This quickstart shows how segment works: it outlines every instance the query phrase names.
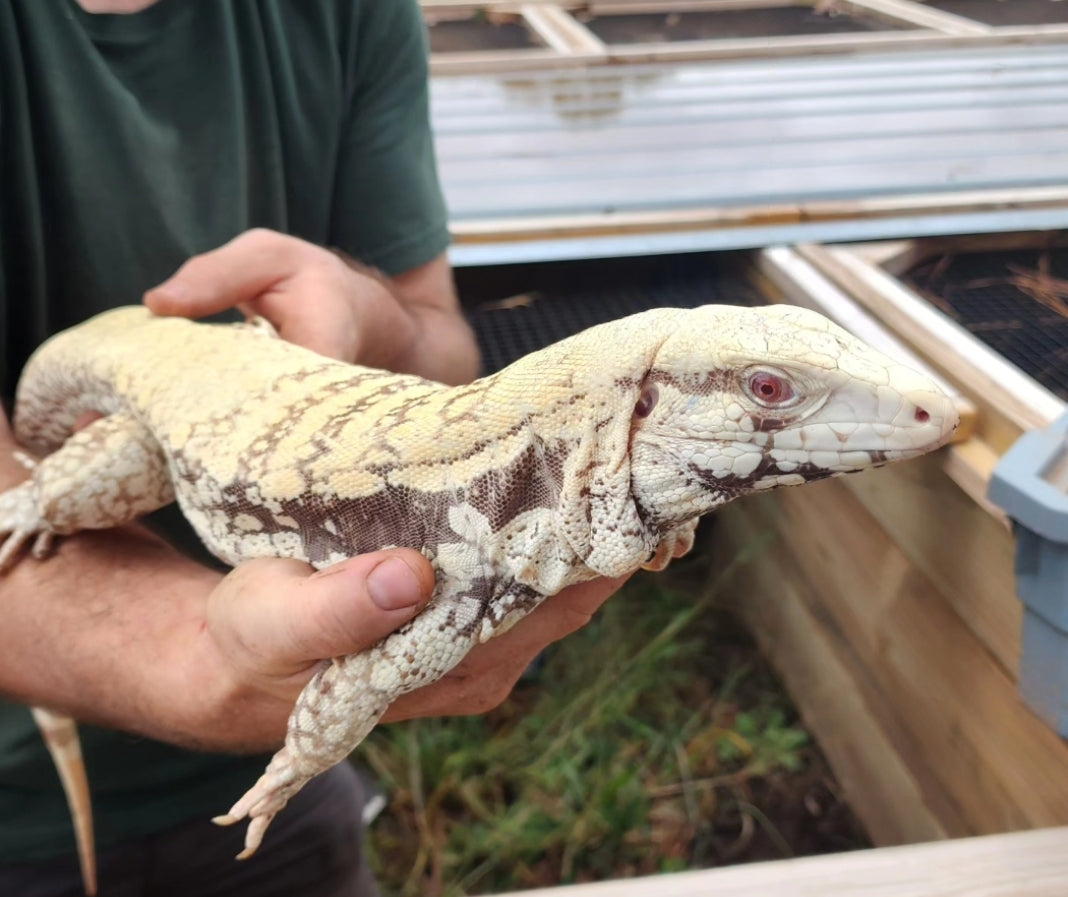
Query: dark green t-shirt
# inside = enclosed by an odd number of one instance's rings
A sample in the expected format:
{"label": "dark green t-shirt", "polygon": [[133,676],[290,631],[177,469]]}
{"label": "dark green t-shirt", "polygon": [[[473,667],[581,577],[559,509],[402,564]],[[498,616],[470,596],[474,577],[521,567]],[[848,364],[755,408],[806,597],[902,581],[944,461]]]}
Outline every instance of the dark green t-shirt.
{"label": "dark green t-shirt", "polygon": [[[190,255],[216,247],[250,227],[268,227],[342,250],[390,274],[407,270],[440,255],[448,243],[445,211],[435,169],[428,114],[425,32],[416,0],[165,0],[132,15],[88,15],[72,0],[0,0],[0,395],[8,401],[27,355],[48,335],[111,306],[138,302],[143,291],[166,278]],[[258,777],[265,759],[198,755],[132,736],[82,727],[100,846],[224,810]],[[0,701],[0,861],[30,860],[73,850],[73,834],[58,780],[26,709]]]}

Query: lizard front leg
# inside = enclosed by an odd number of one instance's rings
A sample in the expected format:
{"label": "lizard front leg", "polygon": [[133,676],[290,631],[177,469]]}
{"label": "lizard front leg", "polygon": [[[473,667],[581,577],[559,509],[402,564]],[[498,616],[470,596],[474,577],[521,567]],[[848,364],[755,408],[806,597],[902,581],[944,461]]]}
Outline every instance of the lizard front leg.
{"label": "lizard front leg", "polygon": [[12,564],[20,548],[32,539],[34,556],[45,556],[55,536],[86,530],[108,528],[123,524],[174,501],[174,492],[163,453],[151,433],[132,416],[118,413],[97,420],[68,438],[59,449],[34,465],[29,480],[0,494],[0,536],[8,536],[0,548],[0,573]]}

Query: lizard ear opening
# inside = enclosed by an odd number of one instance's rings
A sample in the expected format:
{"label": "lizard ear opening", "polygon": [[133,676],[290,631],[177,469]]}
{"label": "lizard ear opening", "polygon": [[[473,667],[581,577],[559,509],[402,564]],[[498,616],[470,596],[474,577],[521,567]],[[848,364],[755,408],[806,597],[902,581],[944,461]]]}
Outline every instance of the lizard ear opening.
{"label": "lizard ear opening", "polygon": [[655,408],[659,399],[659,389],[655,383],[648,383],[643,386],[639,397],[634,408],[634,415],[639,418],[645,418],[649,416]]}

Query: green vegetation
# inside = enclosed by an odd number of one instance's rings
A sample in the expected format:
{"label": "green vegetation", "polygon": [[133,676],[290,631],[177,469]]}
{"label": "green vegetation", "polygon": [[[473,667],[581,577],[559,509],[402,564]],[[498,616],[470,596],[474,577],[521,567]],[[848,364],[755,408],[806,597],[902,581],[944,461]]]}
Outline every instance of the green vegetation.
{"label": "green vegetation", "polygon": [[[768,778],[803,769],[812,754],[806,733],[795,724],[787,700],[747,640],[714,607],[717,584],[680,587],[669,574],[637,578],[580,632],[552,647],[537,675],[522,683],[503,707],[484,717],[420,721],[383,727],[362,748],[358,760],[370,766],[390,796],[390,806],[371,827],[371,851],[383,892],[400,897],[438,897],[670,871],[721,862],[743,853],[757,832],[771,845],[770,855],[789,855],[792,849],[753,798],[753,787]],[[690,565],[681,578],[706,582],[705,567]]]}

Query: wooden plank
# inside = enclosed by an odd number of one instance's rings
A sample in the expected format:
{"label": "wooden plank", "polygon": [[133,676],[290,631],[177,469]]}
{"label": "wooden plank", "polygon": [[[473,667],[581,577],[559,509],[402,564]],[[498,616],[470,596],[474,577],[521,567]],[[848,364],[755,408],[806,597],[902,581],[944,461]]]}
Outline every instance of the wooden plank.
{"label": "wooden plank", "polygon": [[1068,828],[1051,829],[771,862],[618,881],[522,891],[512,897],[741,897],[917,897],[1063,897],[1068,891]]}
{"label": "wooden plank", "polygon": [[617,13],[667,12],[716,11],[728,11],[813,5],[814,0],[591,0],[588,4],[589,11],[595,15]]}
{"label": "wooden plank", "polygon": [[889,270],[889,266],[896,263],[896,260],[911,252],[917,241],[913,240],[895,240],[860,244],[851,244],[853,251],[870,264]]}
{"label": "wooden plank", "polygon": [[605,46],[597,37],[561,8],[544,4],[536,4],[526,3],[521,9],[522,14],[529,27],[551,48],[558,52],[571,55],[582,54],[586,58],[607,56]]}
{"label": "wooden plank", "polygon": [[[585,92],[588,85],[651,82],[661,86],[699,90],[706,86],[765,83],[771,88],[806,90],[799,82],[834,85],[845,91],[857,80],[868,82],[877,77],[894,78],[921,77],[930,84],[947,76],[995,72],[1001,75],[1068,64],[1060,47],[1011,47],[941,54],[912,54],[906,65],[900,59],[881,56],[860,56],[846,60],[822,57],[740,62],[725,66],[695,63],[650,68],[642,65],[592,69],[575,89]],[[464,77],[435,80],[431,85],[435,108],[450,99],[469,99],[478,104],[500,96],[500,79],[480,77]],[[529,81],[554,80],[552,73],[530,72]]]}
{"label": "wooden plank", "polygon": [[[922,804],[907,801],[885,807],[903,830],[933,823],[952,838],[975,834],[978,828],[947,785],[939,756],[902,721],[902,709],[896,705],[897,694],[887,692],[874,667],[871,653],[836,613],[835,602],[825,596],[826,582],[812,580],[799,559],[791,534],[792,523],[782,509],[782,495],[768,495],[738,503],[730,508],[732,532],[737,526],[736,515],[752,519],[758,531],[775,532],[779,539],[772,555],[763,557],[753,583],[761,583],[776,603],[783,598],[781,582],[794,583],[793,593],[802,601],[803,613],[790,609],[790,614],[779,618],[783,628],[801,625],[800,631],[786,630],[782,650],[821,633],[821,639],[837,646],[838,657],[871,718],[879,725],[892,747],[897,761],[903,765],[922,797]],[[803,680],[795,682],[789,675],[784,678],[798,706],[803,706],[805,691],[813,686]],[[860,793],[882,795],[883,784],[878,780],[878,770],[869,770],[877,779],[864,779]],[[767,657],[785,673],[793,661],[768,647]],[[812,729],[822,747],[829,734],[821,727]],[[881,810],[877,805],[861,818],[866,823],[872,813],[877,819]],[[879,557],[868,558],[886,573],[887,567]],[[835,563],[834,552],[822,554],[824,563]],[[806,617],[814,621],[814,632],[802,625]],[[848,740],[853,737],[849,723],[842,737]],[[877,844],[900,843],[873,838]],[[778,579],[765,579],[778,572]],[[756,600],[751,594],[741,600]],[[841,489],[838,482],[831,489]],[[831,762],[837,776],[839,769]],[[739,531],[747,532],[744,523]]]}
{"label": "wooden plank", "polygon": [[741,207],[687,208],[663,211],[638,211],[512,218],[489,217],[479,220],[453,220],[450,225],[456,243],[479,243],[611,235],[644,234],[824,221],[1001,210],[1007,207],[1024,209],[1060,208],[1068,204],[1068,188],[1022,188],[1018,190],[993,190],[875,198],[850,202],[824,201],[795,204],[787,203]]}
{"label": "wooden plank", "polygon": [[917,745],[975,834],[1068,823],[1068,746],[1022,704],[1005,669],[960,618],[934,584],[909,559],[843,483],[832,481],[798,490],[779,491],[779,524],[785,545],[820,599],[820,607],[851,643],[903,729]]}
{"label": "wooden plank", "polygon": [[[787,36],[617,45],[610,46],[608,54],[581,56],[582,61],[591,65],[607,65],[665,62],[786,58],[799,56],[868,53],[914,50],[945,50],[972,47],[1010,47],[1020,45],[1036,46],[1060,43],[1068,39],[1068,25],[1047,25],[1036,28],[1024,27],[996,28],[986,35],[955,35],[923,30],[896,32],[861,32],[845,34]],[[441,75],[522,71],[552,67],[547,58],[526,49],[500,51],[487,51],[483,54],[432,54],[430,62],[432,75]],[[556,59],[569,59],[572,66],[581,58],[557,54]]]}
{"label": "wooden plank", "polygon": [[[952,463],[953,452],[947,452],[867,475],[844,478],[842,482],[908,560],[934,584],[956,614],[994,656],[1011,679],[1015,679],[1020,650],[1021,606],[1015,595],[1014,566],[1014,542],[1003,516],[993,517],[948,478],[945,468]],[[958,447],[966,452],[974,451],[977,439]]]}
{"label": "wooden plank", "polygon": [[583,0],[489,0],[489,2],[481,2],[470,0],[420,0],[420,5],[424,13],[428,15],[440,12],[459,12],[464,18],[484,13],[507,12],[516,13],[522,5],[532,4],[571,9],[583,6]]}
{"label": "wooden plank", "polygon": [[429,66],[431,76],[462,75],[519,71],[528,71],[532,69],[556,69],[579,68],[600,60],[579,53],[561,54],[551,49],[534,48],[517,50],[477,51],[466,53],[435,53],[430,56]]}
{"label": "wooden plank", "polygon": [[841,0],[837,0],[837,4],[848,10],[866,11],[895,21],[933,30],[948,34],[965,35],[982,35],[991,33],[994,29],[988,25],[909,0]]}
{"label": "wooden plank", "polygon": [[986,442],[978,438],[973,438],[952,447],[947,451],[944,471],[971,500],[1006,530],[1011,530],[1011,523],[1001,508],[993,504],[987,496],[992,473],[1000,457]]}
{"label": "wooden plank", "polygon": [[[724,600],[746,625],[786,682],[808,730],[814,733],[850,805],[875,843],[885,845],[945,838],[951,831],[964,832],[963,822],[951,818],[949,831],[928,805],[937,789],[926,788],[922,768],[919,776],[906,764],[898,730],[886,729],[877,712],[884,703],[839,630],[809,609],[820,604],[788,555],[772,545],[736,574],[724,587]],[[719,513],[709,546],[713,557],[732,557],[749,548],[770,530],[766,518],[760,519],[752,502],[774,505],[766,496],[729,506]],[[952,817],[952,807],[942,807],[942,817]]]}
{"label": "wooden plank", "polygon": [[980,431],[995,452],[1004,452],[1022,430],[1046,426],[1063,412],[1066,404],[938,311],[896,279],[843,248],[809,245],[797,247],[803,256],[914,347],[933,365],[959,386],[978,406],[1015,427],[1015,432],[981,416]]}
{"label": "wooden plank", "polygon": [[608,61],[629,63],[692,60],[715,60],[768,58],[814,54],[834,54],[915,50],[942,50],[967,47],[985,47],[1027,44],[1060,43],[1068,36],[1068,25],[1049,25],[1036,28],[1029,27],[997,28],[984,35],[954,35],[931,31],[879,32],[695,41],[686,42],[613,45]]}

